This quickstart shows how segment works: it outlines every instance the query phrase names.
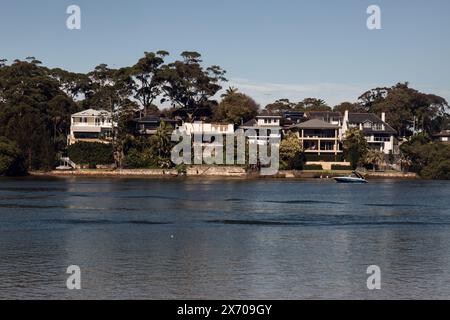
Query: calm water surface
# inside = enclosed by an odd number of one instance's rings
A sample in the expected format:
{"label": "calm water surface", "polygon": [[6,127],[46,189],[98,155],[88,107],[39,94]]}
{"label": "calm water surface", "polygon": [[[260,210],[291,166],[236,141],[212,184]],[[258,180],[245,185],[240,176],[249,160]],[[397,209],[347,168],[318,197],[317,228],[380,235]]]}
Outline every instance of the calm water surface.
{"label": "calm water surface", "polygon": [[[294,299],[349,298],[353,299],[418,298],[450,298],[450,182],[404,181],[374,181],[366,185],[342,185],[324,181],[293,181],[259,180],[254,181],[99,179],[72,178],[64,179],[26,179],[0,179],[0,299],[31,298],[70,299],[126,299],[203,299]],[[368,291],[366,285],[366,268],[374,263],[382,268],[382,290]],[[82,270],[82,291],[66,290],[66,270],[69,265],[79,265]]]}

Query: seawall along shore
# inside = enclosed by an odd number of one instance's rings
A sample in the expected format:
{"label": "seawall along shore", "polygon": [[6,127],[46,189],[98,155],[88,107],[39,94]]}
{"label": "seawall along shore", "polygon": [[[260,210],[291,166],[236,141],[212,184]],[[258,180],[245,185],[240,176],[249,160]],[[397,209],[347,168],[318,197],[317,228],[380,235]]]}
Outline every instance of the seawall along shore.
{"label": "seawall along shore", "polygon": [[[62,171],[36,172],[31,172],[30,176],[43,176],[66,177],[74,176],[95,177],[144,177],[149,178],[153,177],[157,178],[166,177],[209,177],[237,178],[250,179],[261,178],[304,179],[312,179],[316,178],[327,179],[331,179],[337,176],[349,175],[352,171],[321,170],[323,171],[280,171],[276,176],[262,176],[258,173],[252,172],[247,172],[244,167],[232,166],[193,166],[186,168],[185,172],[181,173],[175,169],[117,169],[113,170],[109,169],[82,169]],[[390,171],[388,172],[366,172],[365,176],[370,179],[415,179],[419,177],[414,173],[406,173]]]}

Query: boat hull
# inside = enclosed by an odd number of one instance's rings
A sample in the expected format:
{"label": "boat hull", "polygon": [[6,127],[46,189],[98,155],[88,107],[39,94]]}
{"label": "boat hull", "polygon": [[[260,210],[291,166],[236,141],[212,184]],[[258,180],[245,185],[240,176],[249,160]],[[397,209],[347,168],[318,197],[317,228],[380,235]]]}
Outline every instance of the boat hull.
{"label": "boat hull", "polygon": [[358,184],[365,183],[369,183],[364,179],[360,178],[346,177],[337,177],[335,178],[334,178],[336,182],[341,183],[360,183]]}

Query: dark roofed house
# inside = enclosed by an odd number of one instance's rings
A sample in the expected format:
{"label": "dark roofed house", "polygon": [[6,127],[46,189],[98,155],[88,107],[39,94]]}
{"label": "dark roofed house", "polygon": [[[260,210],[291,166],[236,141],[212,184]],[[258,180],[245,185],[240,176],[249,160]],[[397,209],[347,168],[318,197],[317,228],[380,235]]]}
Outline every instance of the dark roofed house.
{"label": "dark roofed house", "polygon": [[438,133],[433,135],[433,137],[435,141],[440,142],[446,144],[450,144],[450,130],[444,130]]}
{"label": "dark roofed house", "polygon": [[289,123],[290,124],[300,123],[300,122],[304,121],[305,117],[305,113],[304,112],[296,111],[284,111],[282,116],[285,124]]}
{"label": "dark roofed house", "polygon": [[136,135],[152,135],[156,133],[162,121],[174,129],[178,121],[160,116],[144,116],[146,117],[137,118],[132,121],[133,125],[133,129]]}
{"label": "dark roofed house", "polygon": [[305,153],[319,155],[329,154],[336,155],[342,153],[342,150],[339,138],[339,134],[340,126],[338,125],[327,122],[320,119],[313,119],[294,125],[290,129],[291,131],[296,133],[302,143]]}
{"label": "dark roofed house", "polygon": [[394,138],[397,133],[385,120],[385,113],[382,114],[381,118],[372,113],[349,113],[347,110],[344,115],[341,136],[343,139],[348,129],[353,128],[357,128],[362,131],[363,131],[370,148],[381,151],[386,154],[394,153]]}
{"label": "dark roofed house", "polygon": [[326,111],[309,111],[305,113],[305,117],[309,119],[317,119],[336,125],[341,126],[342,124],[342,116],[340,112]]}

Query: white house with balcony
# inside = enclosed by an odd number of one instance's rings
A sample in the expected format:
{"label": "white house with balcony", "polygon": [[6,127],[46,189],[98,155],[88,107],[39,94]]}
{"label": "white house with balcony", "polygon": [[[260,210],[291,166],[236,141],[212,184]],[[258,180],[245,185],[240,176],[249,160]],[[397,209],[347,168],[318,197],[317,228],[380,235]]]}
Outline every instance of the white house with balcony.
{"label": "white house with balcony", "polygon": [[259,145],[265,145],[269,143],[271,139],[277,141],[281,141],[281,129],[282,131],[281,121],[282,117],[280,116],[261,115],[247,122],[240,126],[240,129],[249,130],[254,130],[255,135],[248,135],[249,143],[255,143]]}
{"label": "white house with balcony", "polygon": [[317,156],[326,155],[332,155],[336,156],[342,153],[341,145],[339,137],[339,126],[316,118],[294,125],[289,129],[296,134],[300,141],[306,154],[312,154]]}
{"label": "white house with balcony", "polygon": [[[220,136],[230,135],[234,135],[234,125],[232,124],[208,123],[200,121],[195,122],[191,123],[186,122],[176,128],[180,133],[188,135],[201,137],[202,141],[201,145],[215,146],[214,141],[208,142],[202,140],[209,135],[214,136],[222,135]],[[216,146],[223,146],[223,143],[218,142]],[[194,141],[194,145],[198,145],[198,142]]]}
{"label": "white house with balcony", "polygon": [[68,146],[82,141],[85,142],[93,142],[110,143],[112,138],[113,128],[114,125],[111,112],[100,110],[88,109],[72,115],[71,118],[71,122],[70,133],[68,137]]}
{"label": "white house with balcony", "polygon": [[186,122],[176,128],[182,133],[185,133],[190,135],[197,134],[234,134],[234,125],[232,124],[207,123],[199,121],[191,123]]}
{"label": "white house with balcony", "polygon": [[346,132],[351,128],[357,128],[363,132],[369,145],[369,148],[380,151],[387,155],[394,153],[394,139],[397,132],[391,126],[386,123],[386,114],[382,112],[381,118],[372,113],[349,113],[347,110],[344,115],[341,133],[342,138],[345,139]]}

